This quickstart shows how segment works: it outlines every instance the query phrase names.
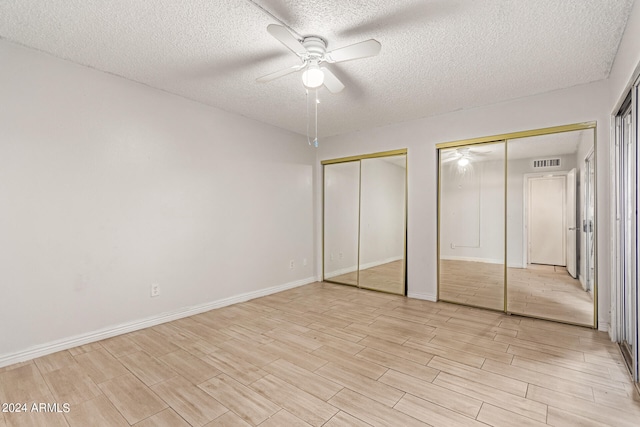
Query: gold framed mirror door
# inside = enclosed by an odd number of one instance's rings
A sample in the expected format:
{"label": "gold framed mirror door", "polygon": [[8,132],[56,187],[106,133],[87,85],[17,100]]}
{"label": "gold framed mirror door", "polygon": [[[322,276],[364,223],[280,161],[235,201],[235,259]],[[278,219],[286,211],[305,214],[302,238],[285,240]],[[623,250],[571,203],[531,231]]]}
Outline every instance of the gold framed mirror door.
{"label": "gold framed mirror door", "polygon": [[597,328],[595,161],[595,123],[583,123],[439,145],[438,228],[438,293],[441,300],[526,316]]}
{"label": "gold framed mirror door", "polygon": [[499,141],[476,146],[465,146],[440,149],[439,194],[439,257],[440,298],[447,301],[496,310],[504,310],[504,261],[505,257],[504,230],[505,189],[504,185],[505,167],[505,142]]}
{"label": "gold framed mirror door", "polygon": [[508,193],[507,216],[507,312],[581,325],[595,326],[594,274],[595,264],[594,214],[595,210],[593,191],[594,128],[567,132],[526,137],[507,141],[507,183]]}
{"label": "gold framed mirror door", "polygon": [[406,295],[406,218],[407,194],[406,149],[387,152],[323,161],[323,280],[330,282],[390,293]]}

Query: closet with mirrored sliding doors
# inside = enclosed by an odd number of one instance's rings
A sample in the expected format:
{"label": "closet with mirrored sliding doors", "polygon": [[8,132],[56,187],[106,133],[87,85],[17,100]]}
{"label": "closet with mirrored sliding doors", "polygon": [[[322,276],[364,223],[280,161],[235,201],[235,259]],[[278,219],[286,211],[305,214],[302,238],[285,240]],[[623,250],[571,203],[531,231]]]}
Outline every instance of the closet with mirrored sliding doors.
{"label": "closet with mirrored sliding doors", "polygon": [[597,327],[595,160],[595,122],[569,125],[441,144],[437,145],[439,167],[438,214],[438,298],[444,301],[577,325]]}
{"label": "closet with mirrored sliding doors", "polygon": [[402,295],[406,295],[406,238],[407,174],[406,149],[323,161],[323,281]]}

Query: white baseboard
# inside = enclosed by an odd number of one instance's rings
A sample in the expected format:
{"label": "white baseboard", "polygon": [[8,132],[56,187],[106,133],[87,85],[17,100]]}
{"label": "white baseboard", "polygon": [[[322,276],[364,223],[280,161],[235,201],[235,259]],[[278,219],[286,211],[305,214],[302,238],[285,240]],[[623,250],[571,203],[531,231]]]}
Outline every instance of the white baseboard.
{"label": "white baseboard", "polygon": [[493,264],[503,264],[505,259],[493,259],[473,257],[453,256],[441,256],[440,259],[443,260],[465,261],[486,263]]}
{"label": "white baseboard", "polygon": [[[440,258],[443,260],[464,261],[485,263],[494,264],[504,264],[504,260],[500,259],[492,259],[473,257],[449,256],[444,256]],[[511,264],[507,264],[509,268],[513,268],[524,269],[528,266],[520,263],[515,263]]]}
{"label": "white baseboard", "polygon": [[[403,259],[403,256],[398,256],[396,257],[391,257],[383,260],[375,261],[360,265],[360,269],[362,270],[374,267]],[[329,279],[340,275],[349,273],[357,271],[358,267],[356,266],[351,266],[340,269],[341,270],[336,270],[330,273],[325,273],[325,279]]]}
{"label": "white baseboard", "polygon": [[609,323],[601,320],[599,320],[598,323],[598,330],[601,331],[609,333]]}
{"label": "white baseboard", "polygon": [[398,256],[392,257],[385,259],[371,262],[367,263],[361,265],[360,269],[362,270],[371,268],[385,264],[392,262],[398,261],[403,259],[402,255]]}
{"label": "white baseboard", "polygon": [[435,302],[437,301],[437,296],[432,294],[408,292],[407,297],[417,299]]}
{"label": "white baseboard", "polygon": [[357,270],[357,266],[349,266],[351,267],[346,267],[329,273],[325,273],[324,279],[329,279],[337,276],[354,272]]}
{"label": "white baseboard", "polygon": [[18,352],[0,355],[0,368],[75,347],[109,338],[182,318],[187,317],[208,311],[280,292],[297,287],[309,284],[318,281],[316,277],[310,277],[304,279],[268,288],[250,292],[194,306],[188,307],[138,320],[71,337],[65,338],[44,344],[34,346]]}

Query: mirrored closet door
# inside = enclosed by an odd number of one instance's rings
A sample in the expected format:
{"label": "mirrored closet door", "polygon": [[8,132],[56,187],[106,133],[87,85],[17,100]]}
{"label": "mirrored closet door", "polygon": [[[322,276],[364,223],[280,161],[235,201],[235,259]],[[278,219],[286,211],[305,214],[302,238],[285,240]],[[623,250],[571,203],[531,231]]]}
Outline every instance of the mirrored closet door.
{"label": "mirrored closet door", "polygon": [[323,163],[324,189],[323,252],[324,280],[384,292],[405,295],[406,291],[405,281],[406,269],[406,150],[324,161]]}
{"label": "mirrored closet door", "polygon": [[612,286],[614,290],[614,324],[612,328],[626,364],[635,382],[640,381],[639,318],[639,295],[637,271],[638,267],[638,219],[637,215],[638,203],[638,175],[637,168],[639,155],[638,151],[638,121],[637,100],[640,93],[640,78],[638,80],[622,104],[616,118],[616,141],[612,169],[615,185],[613,199],[616,225],[613,231],[613,240],[612,244],[613,258],[612,268],[614,273],[612,277]]}
{"label": "mirrored closet door", "polygon": [[582,130],[514,139],[507,142],[507,186],[509,193],[507,208],[508,227],[507,234],[507,280],[508,286],[507,311],[514,313],[584,325],[594,325],[593,258],[595,251],[593,234],[594,226],[594,200],[590,195],[590,163],[593,159],[594,145],[594,129]]}
{"label": "mirrored closet door", "polygon": [[338,283],[357,286],[358,282],[358,253],[359,235],[360,161],[353,161],[326,165],[324,167],[324,234],[331,237],[325,240],[324,249],[324,277]]}
{"label": "mirrored closet door", "polygon": [[504,252],[505,142],[498,142],[479,146],[458,147],[440,150],[440,219],[439,223],[440,251],[439,267],[440,271],[440,298],[448,301],[497,310],[504,310]]}
{"label": "mirrored closet door", "polygon": [[440,169],[439,198],[439,296],[441,300],[567,323],[596,327],[595,234],[595,124],[579,124],[448,144],[439,147]]}

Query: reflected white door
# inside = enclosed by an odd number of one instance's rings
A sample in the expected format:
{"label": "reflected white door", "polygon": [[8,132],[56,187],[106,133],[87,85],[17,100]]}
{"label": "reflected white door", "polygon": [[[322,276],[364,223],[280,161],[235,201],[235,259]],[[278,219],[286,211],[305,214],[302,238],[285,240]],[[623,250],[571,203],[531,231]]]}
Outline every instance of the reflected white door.
{"label": "reflected white door", "polygon": [[566,176],[548,176],[550,177],[529,178],[529,228],[529,263],[565,266],[565,242],[566,238],[565,227],[565,208]]}
{"label": "reflected white door", "polygon": [[576,209],[576,169],[574,168],[567,174],[566,201],[566,223],[567,227],[566,232],[566,262],[567,270],[573,278],[577,278],[577,242]]}
{"label": "reflected white door", "polygon": [[595,173],[594,154],[592,150],[585,160],[585,182],[586,186],[585,197],[586,202],[584,208],[585,208],[584,221],[582,225],[582,230],[585,241],[585,257],[584,255],[585,267],[584,271],[586,278],[586,290],[592,292],[595,280],[595,237],[594,233],[595,217]]}

